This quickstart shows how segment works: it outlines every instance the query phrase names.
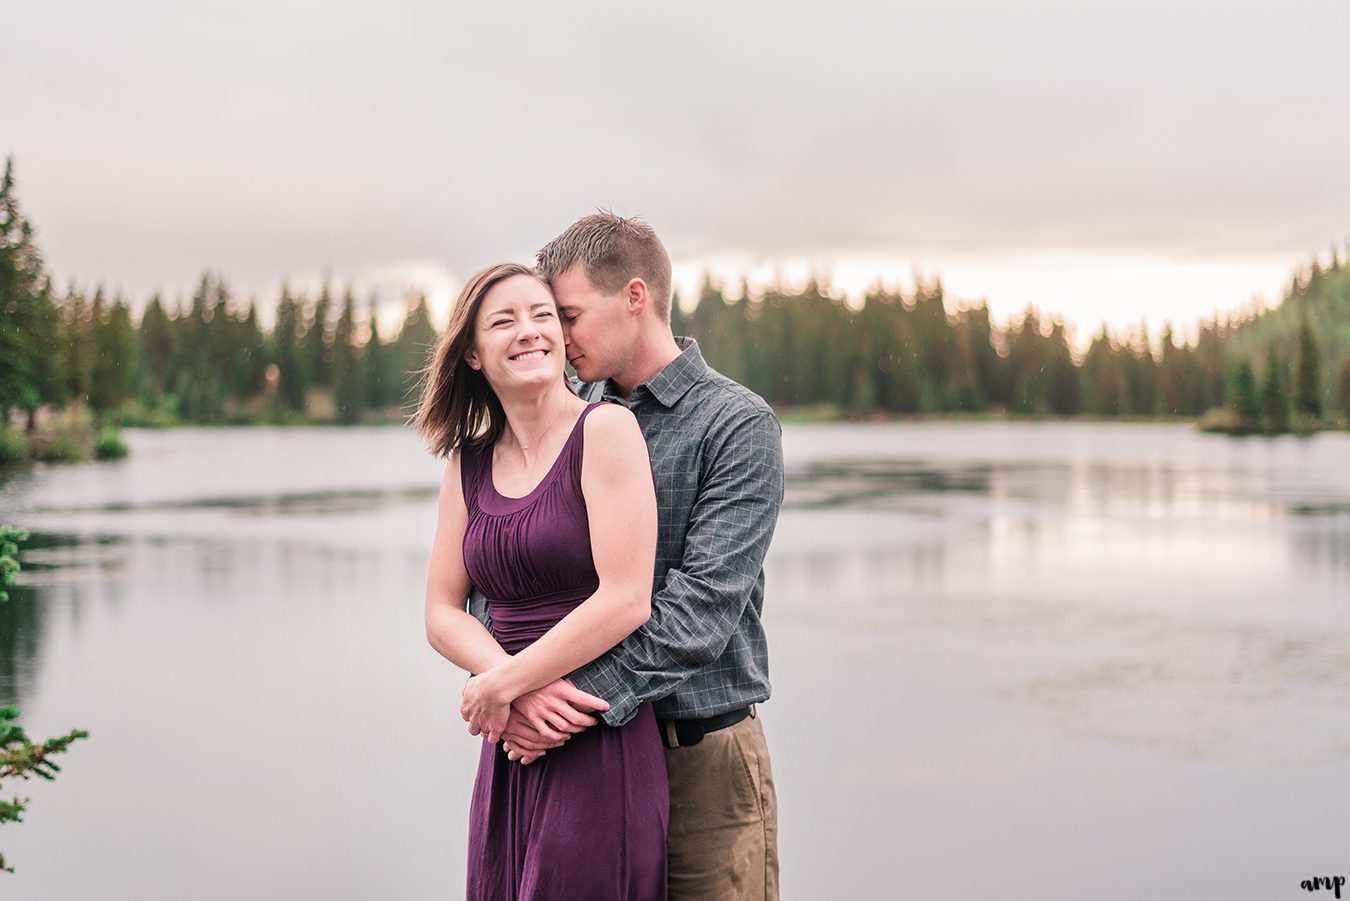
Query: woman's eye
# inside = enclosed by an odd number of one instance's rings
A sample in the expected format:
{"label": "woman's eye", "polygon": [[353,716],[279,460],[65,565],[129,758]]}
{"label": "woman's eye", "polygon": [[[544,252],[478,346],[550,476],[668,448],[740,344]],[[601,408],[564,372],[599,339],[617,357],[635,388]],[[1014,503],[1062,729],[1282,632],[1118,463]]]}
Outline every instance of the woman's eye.
{"label": "woman's eye", "polygon": [[536,314],[536,318],[541,318],[543,319],[552,318],[553,314],[551,311],[541,311]]}

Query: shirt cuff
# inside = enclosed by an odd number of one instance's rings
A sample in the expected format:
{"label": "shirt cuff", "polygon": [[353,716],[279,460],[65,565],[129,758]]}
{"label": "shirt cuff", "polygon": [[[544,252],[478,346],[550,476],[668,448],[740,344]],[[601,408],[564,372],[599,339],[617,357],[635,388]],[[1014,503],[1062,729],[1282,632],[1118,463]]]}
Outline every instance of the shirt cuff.
{"label": "shirt cuff", "polygon": [[640,700],[621,680],[615,666],[604,666],[603,660],[596,660],[573,672],[568,678],[578,688],[587,693],[603,699],[610,704],[610,709],[598,715],[605,724],[614,727],[623,725],[634,717]]}

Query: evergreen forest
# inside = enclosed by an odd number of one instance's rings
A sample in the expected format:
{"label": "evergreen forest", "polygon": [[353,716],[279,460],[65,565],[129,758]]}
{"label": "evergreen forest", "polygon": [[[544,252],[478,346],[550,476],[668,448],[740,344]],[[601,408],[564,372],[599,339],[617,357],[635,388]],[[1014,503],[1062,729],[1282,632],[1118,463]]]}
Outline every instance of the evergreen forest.
{"label": "evergreen forest", "polygon": [[[815,280],[798,289],[771,285],[759,293],[705,281],[694,303],[674,303],[674,331],[696,337],[709,364],[764,396],[782,414],[861,418],[922,414],[1200,418],[1203,426],[1234,433],[1308,431],[1350,423],[1350,264],[1343,250],[1336,249],[1297,270],[1275,306],[1206,320],[1184,341],[1169,326],[1154,340],[1142,326],[1122,337],[1101,326],[1083,353],[1074,353],[1064,321],[1031,307],[1007,324],[994,322],[987,307],[946,298],[940,279],[920,280],[910,294],[878,287],[851,304]],[[408,296],[402,321],[389,337],[381,334],[374,314],[376,299],[326,287],[308,296],[282,286],[272,329],[263,329],[256,300],[236,298],[223,276],[207,273],[187,298],[152,297],[136,317],[128,300],[104,289],[54,285],[18,196],[13,160],[8,160],[0,186],[0,410],[0,460],[79,458],[75,423],[80,423],[116,456],[116,425],[402,421],[417,399],[416,373],[438,336],[424,294]]]}

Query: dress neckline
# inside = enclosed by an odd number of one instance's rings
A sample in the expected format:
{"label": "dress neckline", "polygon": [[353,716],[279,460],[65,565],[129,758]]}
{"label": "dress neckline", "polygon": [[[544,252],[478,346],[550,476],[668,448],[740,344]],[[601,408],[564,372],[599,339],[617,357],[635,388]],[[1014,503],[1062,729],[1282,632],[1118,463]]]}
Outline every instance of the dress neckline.
{"label": "dress neckline", "polygon": [[493,460],[496,448],[488,448],[485,472],[485,481],[494,502],[493,506],[505,508],[499,512],[509,512],[529,504],[553,481],[577,434],[590,411],[595,407],[600,405],[604,401],[597,401],[588,404],[580,413],[549,468],[530,492],[523,496],[511,496],[501,493],[495,485]]}

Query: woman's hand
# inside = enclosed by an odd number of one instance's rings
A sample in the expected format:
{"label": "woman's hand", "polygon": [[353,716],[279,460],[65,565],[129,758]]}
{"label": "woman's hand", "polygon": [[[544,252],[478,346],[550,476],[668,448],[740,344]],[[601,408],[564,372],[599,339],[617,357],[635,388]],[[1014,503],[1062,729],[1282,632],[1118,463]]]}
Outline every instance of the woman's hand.
{"label": "woman's hand", "polygon": [[498,679],[494,678],[494,669],[469,678],[464,687],[460,710],[462,718],[469,724],[470,735],[484,735],[490,743],[495,743],[500,739],[509,719],[512,698],[505,696],[497,687]]}

